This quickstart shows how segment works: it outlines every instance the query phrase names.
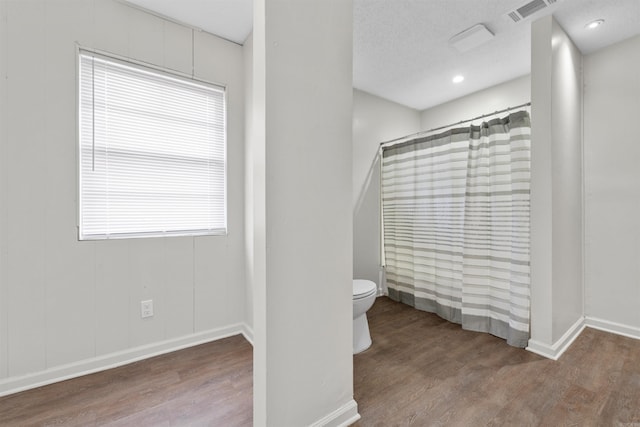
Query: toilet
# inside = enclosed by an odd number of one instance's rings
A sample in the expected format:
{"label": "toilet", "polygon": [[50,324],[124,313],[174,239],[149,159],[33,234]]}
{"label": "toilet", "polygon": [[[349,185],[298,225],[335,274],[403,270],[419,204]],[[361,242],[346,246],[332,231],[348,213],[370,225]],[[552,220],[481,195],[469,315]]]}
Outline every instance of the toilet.
{"label": "toilet", "polygon": [[366,313],[374,304],[377,292],[377,287],[375,283],[369,280],[353,279],[353,355],[362,352],[370,347],[372,342],[370,335]]}

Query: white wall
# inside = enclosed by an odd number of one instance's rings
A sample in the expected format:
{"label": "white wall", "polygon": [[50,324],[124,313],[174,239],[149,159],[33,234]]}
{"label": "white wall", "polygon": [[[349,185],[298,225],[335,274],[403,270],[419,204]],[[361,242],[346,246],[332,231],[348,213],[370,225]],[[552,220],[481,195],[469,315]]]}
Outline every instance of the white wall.
{"label": "white wall", "polygon": [[582,56],[571,40],[552,17],[548,16],[532,23],[532,142],[531,211],[531,334],[530,349],[551,357],[557,357],[578,333],[582,325],[583,311],[582,248]]}
{"label": "white wall", "polygon": [[254,129],[253,99],[254,95],[253,90],[253,34],[250,34],[243,44],[244,68],[245,110],[245,125],[244,182],[245,186],[244,191],[245,214],[244,225],[245,239],[244,243],[245,259],[245,322],[247,329],[247,334],[251,340],[253,336],[253,287],[254,265],[254,173],[253,137]]}
{"label": "white wall", "polygon": [[[0,234],[0,393],[95,368],[236,331],[244,318],[243,211],[243,165],[244,93],[242,47],[202,32],[192,30],[110,0],[3,0],[0,4],[2,22],[0,100],[1,139]],[[76,42],[83,46],[98,49],[195,75],[202,79],[228,85],[228,237],[177,237],[78,242],[76,227],[77,198],[76,119]],[[154,299],[155,317],[140,320],[140,300]]]}
{"label": "white wall", "polygon": [[261,426],[339,425],[357,419],[357,407],[353,399],[352,338],[352,192],[349,183],[352,177],[352,2],[348,0],[259,0],[254,2],[253,57],[253,133],[251,142],[254,168],[253,206],[254,212],[254,425]]}
{"label": "white wall", "polygon": [[421,119],[421,129],[426,130],[445,126],[476,117],[523,104],[531,101],[531,80],[529,74],[494,86],[448,102],[422,111],[420,115]]}
{"label": "white wall", "polygon": [[625,333],[640,338],[640,229],[637,222],[640,217],[640,148],[636,122],[640,114],[640,35],[584,57],[584,78],[585,82],[584,103],[585,196],[585,312],[588,322],[621,333]]}
{"label": "white wall", "polygon": [[418,132],[420,117],[418,111],[409,108],[358,90],[353,90],[353,200],[354,240],[353,244],[354,278],[369,279],[382,286],[379,282],[380,258],[380,220],[379,193],[380,166],[378,153],[379,143]]}
{"label": "white wall", "polygon": [[584,315],[583,300],[583,276],[582,175],[582,54],[554,19],[553,23],[552,44],[553,66],[551,91],[552,95],[552,102],[550,111],[552,115],[553,191],[553,252],[554,256],[553,271],[554,278],[553,299],[553,342],[557,341]]}

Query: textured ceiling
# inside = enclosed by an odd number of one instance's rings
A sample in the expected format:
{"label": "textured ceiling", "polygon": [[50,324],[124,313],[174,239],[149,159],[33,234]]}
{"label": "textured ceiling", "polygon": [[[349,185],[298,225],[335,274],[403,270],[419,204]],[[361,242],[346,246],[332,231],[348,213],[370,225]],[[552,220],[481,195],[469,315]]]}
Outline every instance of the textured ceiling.
{"label": "textured ceiling", "polygon": [[[531,21],[552,13],[569,34],[583,53],[589,53],[615,42],[640,33],[640,0],[562,0],[516,24],[503,16],[508,12],[525,4],[529,0],[354,0],[354,87],[396,102],[421,110],[526,74],[530,73]],[[482,23],[496,35],[492,40],[468,52],[461,53],[447,43],[451,37],[478,23]],[[605,24],[594,30],[584,29],[586,23],[599,18],[605,19]],[[452,77],[457,74],[465,75],[465,80],[459,84],[452,84]]]}
{"label": "textured ceiling", "polygon": [[[514,23],[503,15],[525,4],[530,0],[354,0],[354,33],[353,84],[356,88],[416,109],[421,110],[526,74],[530,74],[530,29],[531,21],[552,13],[583,53],[587,54],[640,33],[640,0],[562,0],[518,23]],[[152,11],[241,44],[252,30],[252,0],[124,0]],[[480,22],[496,35],[491,41],[462,54],[448,44],[449,38]],[[605,24],[591,32],[584,28],[586,23],[599,18],[605,19]],[[455,86],[451,80],[455,74],[464,74],[465,81]]]}
{"label": "textured ceiling", "polygon": [[[354,0],[354,87],[417,109],[423,109],[528,73],[530,69],[530,31],[528,23],[516,25],[501,16],[523,2],[519,0],[431,0],[420,1]],[[482,23],[496,35],[492,40],[468,52],[460,53],[447,42],[451,37],[478,23]],[[454,85],[451,80],[457,73],[465,76],[464,82]]]}
{"label": "textured ceiling", "polygon": [[[636,35],[640,33],[640,0],[565,0],[566,4],[562,4],[554,14],[557,20],[570,35],[583,54],[588,54],[615,43]],[[584,28],[585,24],[600,18],[605,20],[605,24],[592,32]]]}

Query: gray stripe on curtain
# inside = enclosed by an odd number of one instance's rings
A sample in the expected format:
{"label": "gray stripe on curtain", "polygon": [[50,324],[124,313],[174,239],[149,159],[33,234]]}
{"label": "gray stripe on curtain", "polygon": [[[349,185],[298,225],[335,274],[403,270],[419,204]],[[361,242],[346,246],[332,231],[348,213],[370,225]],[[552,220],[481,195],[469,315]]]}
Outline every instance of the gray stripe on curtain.
{"label": "gray stripe on curtain", "polygon": [[462,324],[463,328],[490,333],[505,339],[510,345],[526,347],[529,336],[529,319],[530,271],[529,262],[530,220],[530,125],[528,112],[522,111],[475,126],[453,129],[439,134],[410,140],[383,150],[381,165],[381,190],[383,214],[387,286],[390,297],[423,310],[433,312],[448,320]]}

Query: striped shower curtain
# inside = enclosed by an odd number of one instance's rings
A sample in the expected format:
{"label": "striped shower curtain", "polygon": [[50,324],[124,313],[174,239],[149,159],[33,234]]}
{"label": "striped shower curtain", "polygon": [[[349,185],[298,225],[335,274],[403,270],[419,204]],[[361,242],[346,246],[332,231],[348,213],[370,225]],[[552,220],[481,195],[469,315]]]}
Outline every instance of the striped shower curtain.
{"label": "striped shower curtain", "polygon": [[464,329],[487,332],[507,340],[508,345],[526,347],[529,337],[530,277],[529,256],[530,226],[530,120],[527,111],[519,111],[506,117],[485,122],[480,125],[454,129],[440,134],[418,138],[383,148],[381,180],[384,250],[387,286],[390,298],[439,315],[445,319],[461,324]]}

